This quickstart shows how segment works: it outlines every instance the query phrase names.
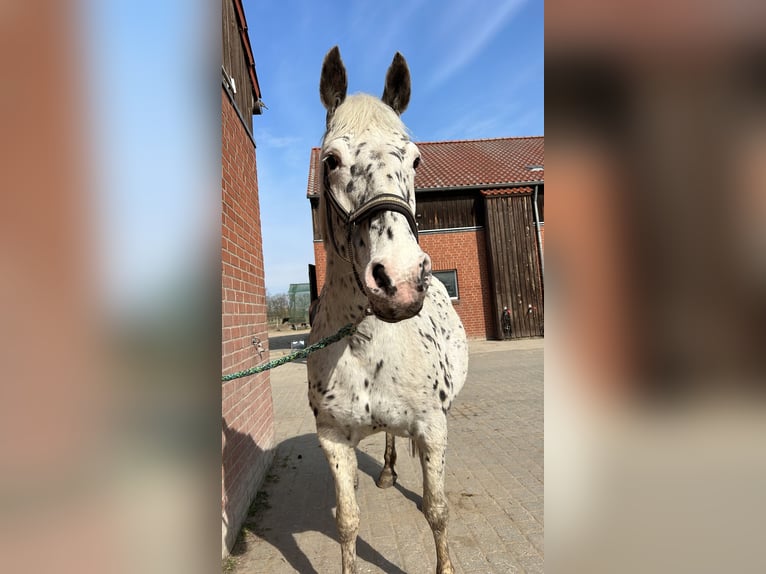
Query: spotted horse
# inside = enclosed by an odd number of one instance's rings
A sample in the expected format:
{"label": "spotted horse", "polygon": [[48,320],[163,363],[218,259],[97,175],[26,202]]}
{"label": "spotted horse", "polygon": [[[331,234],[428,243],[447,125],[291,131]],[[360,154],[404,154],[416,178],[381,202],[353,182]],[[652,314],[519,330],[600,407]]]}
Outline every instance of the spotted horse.
{"label": "spotted horse", "polygon": [[355,448],[362,439],[375,433],[386,432],[385,465],[376,484],[383,488],[395,484],[395,436],[409,438],[419,456],[423,472],[423,513],[434,534],[438,574],[454,573],[448,549],[448,507],[444,489],[447,440],[447,414],[466,377],[468,360],[466,334],[443,284],[431,275],[431,258],[419,248],[415,211],[414,177],[421,157],[399,116],[408,106],[410,95],[410,73],[404,57],[397,52],[386,76],[382,100],[366,94],[347,95],[347,73],[336,45],[324,58],[320,83],[320,98],[327,111],[326,130],[321,147],[322,187],[319,214],[327,257],[326,281],[314,313],[310,340],[314,343],[352,321],[358,328],[353,336],[308,357],[308,396],[316,421],[317,435],[335,481],[337,509],[336,516],[344,574],[355,573],[359,511],[355,494],[357,463]]}

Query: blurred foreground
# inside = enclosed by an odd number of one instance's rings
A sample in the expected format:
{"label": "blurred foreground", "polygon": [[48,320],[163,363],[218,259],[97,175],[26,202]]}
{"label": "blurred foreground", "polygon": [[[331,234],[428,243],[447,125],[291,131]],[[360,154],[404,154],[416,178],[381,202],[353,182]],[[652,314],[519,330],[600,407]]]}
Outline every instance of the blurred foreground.
{"label": "blurred foreground", "polygon": [[766,508],[761,491],[766,475],[764,398],[766,311],[766,58],[764,4],[740,2],[569,2],[553,0],[546,3],[546,168],[549,199],[546,355],[546,570],[554,572],[762,572],[766,563],[758,517]]}
{"label": "blurred foreground", "polygon": [[0,13],[4,78],[2,114],[2,205],[0,209],[0,366],[0,434],[3,445],[0,467],[0,572],[157,572],[210,573],[220,567],[218,526],[220,475],[220,298],[220,196],[220,89],[211,79],[219,64],[215,5],[210,15],[205,2],[87,2],[6,3]]}

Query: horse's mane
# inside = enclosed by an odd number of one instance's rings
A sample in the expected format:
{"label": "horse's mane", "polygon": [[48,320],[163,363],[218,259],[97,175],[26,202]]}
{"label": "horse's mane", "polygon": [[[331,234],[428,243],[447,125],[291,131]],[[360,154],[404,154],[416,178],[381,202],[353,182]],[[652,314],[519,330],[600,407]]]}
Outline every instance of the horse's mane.
{"label": "horse's mane", "polygon": [[365,130],[379,131],[383,133],[399,132],[403,135],[408,134],[408,130],[397,114],[387,105],[377,98],[368,94],[358,93],[347,97],[341,106],[336,109],[329,124],[324,140],[325,141],[350,133],[358,134]]}

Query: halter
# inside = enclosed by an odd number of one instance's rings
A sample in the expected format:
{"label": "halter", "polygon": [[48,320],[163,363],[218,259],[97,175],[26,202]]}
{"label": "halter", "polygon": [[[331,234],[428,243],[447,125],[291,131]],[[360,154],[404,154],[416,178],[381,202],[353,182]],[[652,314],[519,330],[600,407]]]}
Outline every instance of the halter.
{"label": "halter", "polygon": [[357,284],[364,295],[365,290],[356,268],[352,239],[353,231],[357,224],[371,218],[377,213],[383,211],[392,211],[402,214],[406,219],[415,238],[419,243],[417,224],[409,204],[397,195],[386,193],[378,195],[365,202],[356,209],[350,212],[343,207],[331,191],[329,185],[324,184],[324,196],[328,199],[328,203],[342,221],[346,227],[347,254],[349,257],[344,256],[338,248],[333,228],[329,209],[325,209],[327,225],[327,230],[336,252],[342,259],[351,264]]}

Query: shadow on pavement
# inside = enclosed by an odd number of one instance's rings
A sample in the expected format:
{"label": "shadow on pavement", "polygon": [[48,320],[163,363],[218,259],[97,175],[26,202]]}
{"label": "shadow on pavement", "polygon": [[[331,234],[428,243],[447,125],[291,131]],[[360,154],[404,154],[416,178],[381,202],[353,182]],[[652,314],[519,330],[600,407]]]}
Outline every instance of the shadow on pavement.
{"label": "shadow on pavement", "polygon": [[[376,481],[382,469],[382,463],[364,452],[357,449],[358,470],[362,472]],[[396,482],[394,488],[400,492],[404,497],[414,503],[419,510],[422,510],[422,496],[415,493],[400,484],[400,482]],[[380,432],[379,436],[381,440],[381,458],[382,460],[385,441],[384,434]],[[397,451],[403,448],[402,442],[404,442],[401,438],[397,438]],[[394,468],[400,468],[396,464]]]}
{"label": "shadow on pavement", "polygon": [[[337,561],[339,567],[341,558],[333,510],[335,503],[334,483],[326,460],[315,433],[310,433],[286,440],[278,445],[274,463],[243,525],[243,532],[232,552],[235,556],[246,555],[249,544],[265,541],[275,547],[294,570],[303,573],[318,574],[321,565],[312,563],[311,557],[307,556],[296,541],[296,533],[318,532],[337,543]],[[399,567],[389,561],[371,546],[363,537],[359,536],[357,540],[357,556],[391,574],[406,574]],[[357,448],[358,467],[360,474],[364,473],[375,480],[382,469],[382,464]],[[419,506],[421,497],[397,483],[396,488],[408,499]]]}
{"label": "shadow on pavement", "polygon": [[327,499],[327,481],[321,474],[329,475],[329,469],[319,468],[321,460],[316,456],[322,454],[315,436],[307,434],[284,441],[277,448],[274,462],[261,489],[257,494],[242,527],[243,531],[232,551],[235,556],[246,555],[250,544],[259,539],[269,543],[277,549],[297,572],[317,573],[316,569],[297,544],[294,534],[307,531],[317,531],[335,539],[335,524],[329,508],[323,513],[306,512],[312,506],[304,495],[308,490],[306,483],[311,482],[316,501]]}

